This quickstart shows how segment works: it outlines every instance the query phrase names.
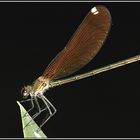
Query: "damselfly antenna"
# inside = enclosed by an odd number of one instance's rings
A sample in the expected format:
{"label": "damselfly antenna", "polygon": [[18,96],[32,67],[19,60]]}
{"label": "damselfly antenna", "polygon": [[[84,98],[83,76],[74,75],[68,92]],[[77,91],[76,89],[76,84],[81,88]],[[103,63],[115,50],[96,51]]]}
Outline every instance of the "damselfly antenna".
{"label": "damselfly antenna", "polygon": [[[38,78],[35,81],[32,85],[25,87],[22,90],[22,95],[26,97],[30,95],[31,97],[30,102],[31,100],[32,107],[28,112],[32,110],[35,106],[37,107],[38,111],[33,117],[33,119],[37,117],[42,111],[47,110],[49,113],[46,118],[41,124],[40,127],[41,127],[56,113],[56,109],[55,108],[51,103],[44,95],[45,92],[50,88],[78,80],[106,71],[122,66],[128,64],[135,62],[139,60],[140,60],[140,55],[135,56],[118,62],[113,64],[111,64],[95,70],[93,70],[84,74],[77,75],[72,77],[67,77],[79,70],[92,60],[96,55],[101,48],[107,36],[110,29],[111,23],[111,17],[110,13],[106,7],[102,6],[96,6],[89,11],[87,15],[74,34],[66,46],[51,62],[45,70],[43,74]],[[42,109],[41,110],[38,100],[39,97],[43,102],[46,108]]]}

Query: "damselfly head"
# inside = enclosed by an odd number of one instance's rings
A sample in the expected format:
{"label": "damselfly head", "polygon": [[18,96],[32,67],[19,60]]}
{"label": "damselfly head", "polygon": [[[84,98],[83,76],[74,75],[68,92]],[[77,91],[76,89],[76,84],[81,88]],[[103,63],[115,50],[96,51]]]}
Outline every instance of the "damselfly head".
{"label": "damselfly head", "polygon": [[21,94],[23,98],[26,98],[32,93],[33,89],[32,91],[32,86],[27,85],[29,86],[24,86],[21,90]]}

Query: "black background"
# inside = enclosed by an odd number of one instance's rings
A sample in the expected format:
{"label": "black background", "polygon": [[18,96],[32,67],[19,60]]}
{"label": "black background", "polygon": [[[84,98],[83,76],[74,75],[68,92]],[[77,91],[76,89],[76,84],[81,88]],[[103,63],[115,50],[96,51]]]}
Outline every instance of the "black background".
{"label": "black background", "polygon": [[[32,83],[37,77],[41,75],[44,70],[49,63],[56,55],[65,46],[69,39],[90,9],[97,4],[103,4],[110,10],[112,17],[112,28],[107,40],[103,47],[93,61],[92,61],[78,73],[81,73],[136,55],[140,53],[140,3],[99,3],[93,2],[91,3],[0,3],[0,86],[0,137],[23,137],[21,121],[19,108],[16,102],[18,100],[22,100],[20,93],[21,88],[25,85]],[[140,68],[139,62],[138,62],[113,70],[82,80],[51,89],[46,95],[58,110],[56,114],[43,128],[44,133],[49,137],[99,137],[140,137],[140,97],[139,84],[140,76],[139,72]]]}

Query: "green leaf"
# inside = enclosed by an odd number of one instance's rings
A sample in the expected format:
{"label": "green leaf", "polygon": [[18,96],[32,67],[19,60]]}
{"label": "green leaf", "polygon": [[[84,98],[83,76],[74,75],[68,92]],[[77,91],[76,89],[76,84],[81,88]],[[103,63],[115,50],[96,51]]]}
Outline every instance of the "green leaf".
{"label": "green leaf", "polygon": [[17,101],[18,104],[20,108],[22,122],[22,126],[23,130],[24,138],[47,138],[47,137],[35,122],[32,118],[27,112],[23,106],[21,105],[19,101]]}

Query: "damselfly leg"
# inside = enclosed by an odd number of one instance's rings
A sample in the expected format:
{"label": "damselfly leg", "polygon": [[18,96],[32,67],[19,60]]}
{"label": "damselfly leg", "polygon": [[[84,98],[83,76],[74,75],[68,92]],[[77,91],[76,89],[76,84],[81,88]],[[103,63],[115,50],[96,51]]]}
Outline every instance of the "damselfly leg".
{"label": "damselfly leg", "polygon": [[30,99],[28,99],[20,101],[21,103],[30,101],[31,103],[31,107],[23,116],[23,118],[26,117],[26,116],[30,111],[34,109],[35,105],[34,107],[34,101],[33,103],[34,99],[32,95]]}
{"label": "damselfly leg", "polygon": [[[45,118],[41,123],[40,126],[40,129],[51,117],[55,114],[57,110],[56,109],[48,99],[43,95],[41,95],[41,98],[44,103],[46,107],[47,110],[48,108],[49,114],[49,118],[47,114]],[[51,110],[51,108],[52,108],[52,109]]]}
{"label": "damselfly leg", "polygon": [[[36,107],[37,111],[32,117],[33,120],[39,116],[42,112],[46,110],[47,112],[48,110],[48,112],[43,120],[40,125],[40,129],[52,116],[56,113],[56,109],[47,98],[43,95],[38,95],[40,96],[31,96],[31,98],[26,100],[20,101],[21,103],[23,102],[30,101],[31,103],[31,108],[27,111],[23,117],[24,117],[32,110]],[[42,102],[43,100],[43,104],[45,105],[45,108],[41,109],[40,105],[38,101],[39,97],[41,100]],[[31,120],[25,125],[24,129],[33,121]]]}
{"label": "damselfly leg", "polygon": [[[32,119],[34,119],[40,114],[42,110],[41,109],[38,101],[36,97],[35,96],[31,96],[31,99],[30,99],[32,107],[28,110],[24,116],[32,110],[33,110],[36,104],[37,112],[38,113],[35,113],[32,117]],[[30,120],[25,126],[24,128],[29,125],[32,120]],[[35,105],[34,102],[33,101],[35,101]]]}

